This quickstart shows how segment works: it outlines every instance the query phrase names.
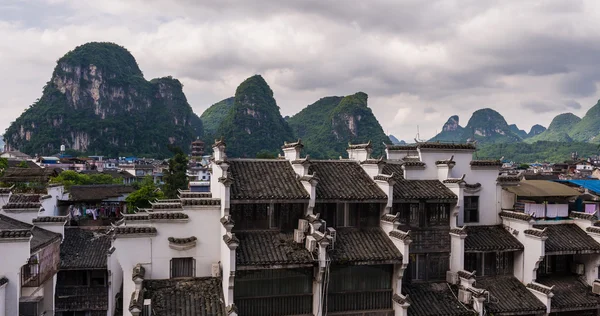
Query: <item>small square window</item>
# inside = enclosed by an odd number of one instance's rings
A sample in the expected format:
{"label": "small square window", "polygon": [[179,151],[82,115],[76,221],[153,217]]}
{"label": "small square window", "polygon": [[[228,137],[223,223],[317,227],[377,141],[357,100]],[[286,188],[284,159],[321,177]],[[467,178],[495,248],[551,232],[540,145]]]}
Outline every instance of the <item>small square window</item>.
{"label": "small square window", "polygon": [[195,259],[191,258],[173,258],[171,261],[171,278],[186,277],[195,277]]}

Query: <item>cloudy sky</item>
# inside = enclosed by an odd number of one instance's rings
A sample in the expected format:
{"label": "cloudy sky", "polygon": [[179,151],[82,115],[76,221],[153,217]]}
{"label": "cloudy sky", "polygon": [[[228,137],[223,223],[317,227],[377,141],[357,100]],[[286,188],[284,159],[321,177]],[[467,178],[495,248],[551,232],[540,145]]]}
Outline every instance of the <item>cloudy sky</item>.
{"label": "cloudy sky", "polygon": [[199,115],[211,104],[233,95],[237,85],[251,75],[262,74],[273,89],[283,115],[291,115],[322,97],[363,91],[369,94],[369,104],[385,130],[401,139],[413,140],[419,126],[422,138],[433,137],[450,115],[458,114],[464,127],[474,109],[489,107],[499,111],[509,121],[526,130],[538,122],[546,127],[555,115],[566,111],[582,116],[597,101],[600,70],[600,1],[558,0],[460,0],[450,1],[394,0],[345,1],[323,0],[283,1],[183,0],[38,0],[0,0],[0,67],[2,71],[0,85],[0,131],[4,130],[19,114],[40,96],[43,85],[49,80],[57,59],[76,46],[91,41],[110,41],[125,46],[136,58],[147,79],[171,75],[181,80],[190,104]]}

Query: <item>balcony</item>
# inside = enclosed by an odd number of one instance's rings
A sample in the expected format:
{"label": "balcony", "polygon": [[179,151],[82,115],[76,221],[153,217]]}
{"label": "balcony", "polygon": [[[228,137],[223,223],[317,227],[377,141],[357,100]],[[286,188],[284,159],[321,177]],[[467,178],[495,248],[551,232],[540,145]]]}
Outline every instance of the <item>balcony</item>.
{"label": "balcony", "polygon": [[27,264],[21,267],[21,287],[38,287],[44,284],[48,280],[52,278],[58,271],[60,259],[60,240],[47,246],[37,253],[31,256]]}

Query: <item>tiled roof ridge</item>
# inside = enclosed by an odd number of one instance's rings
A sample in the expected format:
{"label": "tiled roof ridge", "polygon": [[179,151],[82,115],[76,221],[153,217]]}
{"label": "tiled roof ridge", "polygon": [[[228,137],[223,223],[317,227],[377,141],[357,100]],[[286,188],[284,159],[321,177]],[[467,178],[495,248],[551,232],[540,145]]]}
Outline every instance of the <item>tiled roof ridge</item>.
{"label": "tiled roof ridge", "polygon": [[382,174],[375,175],[373,179],[375,180],[388,182],[389,183],[395,181],[394,178],[395,178],[395,174],[393,171],[390,175]]}
{"label": "tiled roof ridge", "polygon": [[221,199],[219,198],[181,198],[181,205],[184,206],[212,206],[221,205]]}
{"label": "tiled roof ridge", "polygon": [[554,287],[554,286],[549,287],[545,285],[538,283],[534,281],[534,282],[529,283],[525,286],[529,289],[531,289],[540,292],[544,294],[551,294]]}
{"label": "tiled roof ridge", "polygon": [[32,219],[34,220],[31,221],[35,223],[54,222],[63,222],[67,221],[68,217],[69,216],[43,216]]}
{"label": "tiled roof ridge", "polygon": [[231,215],[224,215],[220,220],[221,224],[224,226],[226,226],[231,225],[231,226],[235,225],[235,224],[234,220],[233,220]]}
{"label": "tiled roof ridge", "polygon": [[452,234],[459,235],[467,235],[466,226],[465,226],[458,228],[454,228],[450,229],[450,233]]}
{"label": "tiled roof ridge", "polygon": [[502,164],[501,160],[497,159],[499,160],[471,160],[470,163],[471,166],[493,166],[498,167],[502,166]]}
{"label": "tiled roof ridge", "polygon": [[426,164],[424,162],[420,161],[404,161],[403,165],[406,167],[425,167]]}
{"label": "tiled roof ridge", "polygon": [[9,281],[7,277],[0,277],[0,288],[3,285],[8,283]]}
{"label": "tiled roof ridge", "polygon": [[478,188],[480,188],[482,186],[481,183],[477,182],[479,183],[470,184],[466,183],[464,184],[465,188],[473,189]]}
{"label": "tiled roof ridge", "polygon": [[361,161],[360,160],[360,164],[378,164],[376,165],[382,164],[386,164],[386,162],[383,157],[384,156],[379,157],[381,158],[375,159],[372,158]]}
{"label": "tiled roof ridge", "polygon": [[0,239],[11,239],[28,238],[32,236],[32,234],[31,229],[11,229],[7,230],[0,230]]}
{"label": "tiled roof ridge", "polygon": [[169,237],[168,240],[171,243],[178,244],[182,244],[191,243],[197,241],[197,237],[194,236],[183,238]]}
{"label": "tiled roof ridge", "polygon": [[396,238],[400,240],[410,240],[411,238],[411,234],[410,230],[406,231],[407,232],[397,229],[390,231],[389,236],[392,237]]}
{"label": "tiled roof ridge", "polygon": [[189,217],[187,214],[180,212],[168,212],[164,213],[160,212],[152,212],[154,213],[149,213],[149,219],[152,220],[174,220],[189,219]]}
{"label": "tiled roof ridge", "polygon": [[226,307],[226,309],[227,315],[231,315],[236,314],[237,316],[238,312],[238,309],[234,302],[232,304]]}
{"label": "tiled roof ridge", "polygon": [[357,144],[353,144],[350,142],[348,142],[348,146],[347,149],[363,149],[372,148],[371,140],[370,139],[367,143]]}
{"label": "tiled roof ridge", "polygon": [[409,303],[408,297],[410,296],[408,294],[403,296],[398,294],[394,294],[392,298],[393,302],[397,303],[398,304],[403,305]]}
{"label": "tiled roof ridge", "polygon": [[474,279],[475,277],[476,271],[469,272],[465,270],[459,270],[457,273],[459,277],[466,279]]}
{"label": "tiled roof ridge", "polygon": [[543,229],[531,228],[529,229],[524,230],[524,233],[525,235],[529,235],[537,237],[547,237],[546,228]]}
{"label": "tiled roof ridge", "polygon": [[453,155],[448,159],[442,160],[438,160],[434,163],[437,165],[450,165],[450,164],[454,165],[457,163],[454,160],[454,155]]}
{"label": "tiled roof ridge", "polygon": [[381,220],[385,222],[392,223],[396,222],[397,221],[400,214],[398,213],[394,215],[387,213],[388,214],[384,214],[381,216]]}
{"label": "tiled roof ridge", "polygon": [[120,226],[115,228],[115,234],[118,235],[124,236],[131,235],[145,235],[150,234],[154,235],[157,234],[157,230],[155,227],[129,226]]}
{"label": "tiled roof ridge", "polygon": [[145,275],[145,268],[139,263],[133,268],[132,274],[132,278],[134,281],[137,277],[138,278],[144,279]]}
{"label": "tiled roof ridge", "polygon": [[600,227],[592,226],[586,228],[586,231],[591,233],[600,234]]}
{"label": "tiled roof ridge", "polygon": [[581,219],[593,221],[599,220],[598,219],[596,215],[597,215],[597,213],[589,214],[590,213],[581,212],[571,211],[569,215],[570,218],[577,219]]}
{"label": "tiled roof ridge", "polygon": [[413,144],[411,145],[392,145],[386,144],[386,149],[388,150],[407,151],[412,151],[417,150],[417,148],[418,146]]}
{"label": "tiled roof ridge", "polygon": [[510,218],[520,220],[526,221],[530,221],[534,218],[530,215],[522,212],[519,212],[503,210],[498,214],[502,217]]}
{"label": "tiled roof ridge", "polygon": [[225,243],[229,246],[233,244],[238,244],[240,243],[239,239],[235,236],[235,233],[230,233],[232,234],[227,234],[223,235],[223,239]]}
{"label": "tiled roof ridge", "polygon": [[295,142],[291,142],[289,143],[286,141],[284,141],[284,145],[281,147],[282,149],[293,148],[300,147],[298,148],[303,148],[304,146],[302,143],[301,139],[299,139]]}
{"label": "tiled roof ridge", "polygon": [[464,180],[467,174],[463,174],[461,178],[448,178],[442,181],[444,183],[462,183],[466,181]]}
{"label": "tiled roof ridge", "polygon": [[520,175],[501,175],[497,177],[497,182],[505,182],[503,183],[510,182],[520,182],[522,178],[522,176]]}

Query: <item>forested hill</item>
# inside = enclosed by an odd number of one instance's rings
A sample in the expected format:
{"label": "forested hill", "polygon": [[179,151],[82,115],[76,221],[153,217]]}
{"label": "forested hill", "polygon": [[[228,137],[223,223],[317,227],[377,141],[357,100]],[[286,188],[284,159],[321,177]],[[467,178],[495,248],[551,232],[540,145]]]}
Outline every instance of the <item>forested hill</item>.
{"label": "forested hill", "polygon": [[86,153],[114,156],[132,155],[159,156],[165,157],[169,155],[168,145],[173,145],[187,148],[190,142],[203,134],[201,119],[192,110],[182,90],[182,84],[176,79],[169,77],[160,78],[146,81],[134,57],[124,48],[112,43],[100,43],[94,42],[79,46],[59,59],[50,80],[44,88],[41,97],[11,124],[4,135],[5,141],[12,147],[29,154],[51,155],[59,152],[61,144],[70,149]]}

